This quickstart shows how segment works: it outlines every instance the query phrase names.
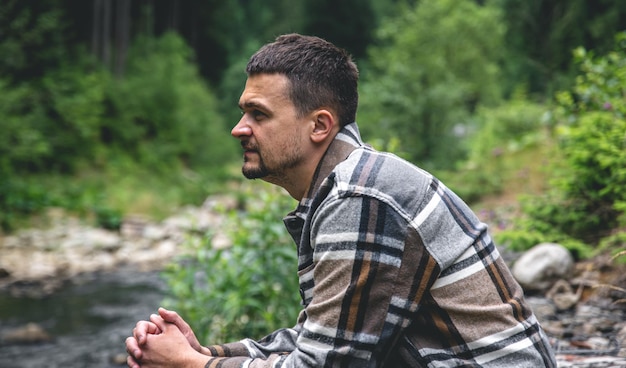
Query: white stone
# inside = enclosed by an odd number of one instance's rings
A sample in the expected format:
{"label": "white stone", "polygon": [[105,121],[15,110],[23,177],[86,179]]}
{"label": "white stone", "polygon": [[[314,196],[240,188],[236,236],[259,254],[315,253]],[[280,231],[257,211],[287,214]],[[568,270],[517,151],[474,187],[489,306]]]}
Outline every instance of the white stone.
{"label": "white stone", "polygon": [[143,238],[153,241],[155,241],[163,239],[167,237],[167,233],[164,228],[156,225],[147,225],[143,230]]}
{"label": "white stone", "polygon": [[558,279],[567,279],[573,270],[574,260],[570,252],[564,247],[558,244],[552,243],[543,243],[537,245],[526,252],[515,262],[512,268],[513,275],[523,288],[529,290],[544,290],[548,288]]}

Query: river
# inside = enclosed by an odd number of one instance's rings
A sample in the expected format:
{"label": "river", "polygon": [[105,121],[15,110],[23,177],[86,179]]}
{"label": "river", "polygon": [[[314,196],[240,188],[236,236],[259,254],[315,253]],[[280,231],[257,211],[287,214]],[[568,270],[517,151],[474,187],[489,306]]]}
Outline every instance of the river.
{"label": "river", "polygon": [[129,270],[120,270],[114,273],[103,273],[81,276],[53,294],[44,298],[14,297],[5,292],[0,293],[0,335],[9,330],[33,322],[43,327],[53,338],[51,342],[28,345],[0,345],[0,367],[4,368],[59,367],[70,368],[101,367],[106,368],[121,367],[114,363],[114,357],[125,354],[124,340],[129,335],[137,320],[146,318],[157,309],[165,295],[165,283],[156,272],[145,273]]}

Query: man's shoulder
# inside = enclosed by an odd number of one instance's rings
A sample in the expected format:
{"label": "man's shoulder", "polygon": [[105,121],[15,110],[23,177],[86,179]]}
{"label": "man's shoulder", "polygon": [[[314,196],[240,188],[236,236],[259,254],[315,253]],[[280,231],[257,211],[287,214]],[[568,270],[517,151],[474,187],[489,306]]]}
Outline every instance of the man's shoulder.
{"label": "man's shoulder", "polygon": [[327,184],[330,196],[324,194],[326,198],[367,197],[389,205],[407,219],[414,218],[424,207],[431,197],[436,196],[437,181],[432,175],[416,166],[392,154],[380,152],[363,147],[353,151],[348,158],[337,165],[332,172],[330,180]]}
{"label": "man's shoulder", "polygon": [[386,191],[394,192],[398,189],[407,190],[414,192],[426,189],[434,179],[430,173],[407,161],[391,153],[375,151],[366,147],[360,147],[352,152],[347,159],[339,163],[333,171],[336,181],[348,185],[383,189]]}

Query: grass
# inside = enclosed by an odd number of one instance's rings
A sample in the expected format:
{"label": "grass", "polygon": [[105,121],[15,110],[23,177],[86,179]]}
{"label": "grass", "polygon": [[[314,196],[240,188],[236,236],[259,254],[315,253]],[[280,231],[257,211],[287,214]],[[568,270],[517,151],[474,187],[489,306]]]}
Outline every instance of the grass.
{"label": "grass", "polygon": [[[15,181],[15,187],[25,189],[14,192],[13,207],[17,215],[12,220],[12,228],[40,226],[46,223],[46,207],[62,208],[68,216],[74,216],[88,221],[97,220],[97,215],[110,216],[140,215],[158,222],[185,205],[200,205],[210,194],[221,194],[236,191],[229,183],[242,181],[239,163],[234,163],[219,169],[200,171],[192,171],[183,167],[164,167],[153,169],[142,167],[127,159],[111,159],[100,167],[82,166],[71,176],[61,174],[31,175],[21,177]],[[547,175],[545,162],[549,155],[543,145],[488,160],[477,170],[479,174],[486,174],[499,183],[497,187],[482,185],[480,180],[471,181],[478,176],[476,172],[448,172],[443,175],[442,180],[478,210],[486,208],[509,206],[516,203],[517,195],[521,193],[534,193],[542,190]],[[465,195],[468,189],[472,195]]]}
{"label": "grass", "polygon": [[226,192],[225,183],[238,178],[234,168],[228,165],[223,168],[200,171],[192,171],[183,167],[149,169],[125,160],[113,160],[100,168],[90,167],[80,167],[73,175],[61,174],[39,174],[23,175],[11,179],[10,185],[0,189],[0,219],[6,232],[21,228],[47,226],[51,221],[47,213],[53,212],[57,218],[60,210],[64,216],[69,216],[107,227],[115,227],[123,217],[129,214],[141,215],[155,221],[160,221],[185,205],[201,205],[208,195]]}

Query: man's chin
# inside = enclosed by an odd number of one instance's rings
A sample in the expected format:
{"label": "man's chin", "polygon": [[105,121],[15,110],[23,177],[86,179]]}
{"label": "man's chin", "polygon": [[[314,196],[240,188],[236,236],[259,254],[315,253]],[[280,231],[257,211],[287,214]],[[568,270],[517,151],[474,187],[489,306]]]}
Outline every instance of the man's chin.
{"label": "man's chin", "polygon": [[242,169],[242,173],[246,179],[261,179],[267,176],[268,175],[267,171],[261,168],[253,167],[247,167],[244,165]]}

